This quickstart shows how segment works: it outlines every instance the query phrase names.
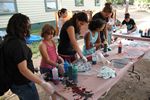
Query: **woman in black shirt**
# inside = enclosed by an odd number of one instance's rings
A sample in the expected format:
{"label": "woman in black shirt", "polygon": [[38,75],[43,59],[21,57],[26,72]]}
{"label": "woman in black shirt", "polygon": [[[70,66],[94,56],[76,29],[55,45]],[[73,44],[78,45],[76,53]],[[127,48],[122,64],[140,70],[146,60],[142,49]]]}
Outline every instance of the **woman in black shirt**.
{"label": "woman in black shirt", "polygon": [[86,14],[84,12],[80,12],[78,13],[73,15],[73,16],[70,20],[66,21],[62,28],[60,32],[60,41],[58,47],[58,52],[61,57],[65,60],[67,60],[71,62],[75,60],[76,58],[76,54],[77,52],[79,56],[86,61],[87,60],[83,55],[78,45],[76,38],[76,36],[79,32],[80,27],[86,23],[88,22],[88,18]]}
{"label": "woman in black shirt", "polygon": [[4,61],[6,62],[6,66],[9,73],[8,73],[12,81],[11,90],[14,93],[18,96],[20,100],[39,100],[39,96],[36,88],[34,83],[36,83],[38,84],[50,95],[54,93],[54,89],[50,84],[46,82],[36,75],[34,73],[34,68],[32,60],[32,53],[30,49],[26,44],[25,37],[29,36],[30,24],[30,22],[29,17],[20,13],[17,13],[12,16],[9,21],[6,29],[7,33],[6,37],[4,39]]}
{"label": "woman in black shirt", "polygon": [[136,31],[137,27],[135,22],[134,19],[130,18],[130,14],[128,13],[125,14],[125,19],[123,21],[121,26],[125,24],[126,24],[127,28],[127,34],[129,34],[135,31]]}
{"label": "woman in black shirt", "polygon": [[[111,16],[113,8],[112,10],[112,6],[111,3],[106,3],[105,6],[102,11],[97,13],[93,16],[92,20],[100,19],[105,21],[108,22],[108,18]],[[108,33],[107,30],[107,26],[105,26],[104,30],[100,32],[101,42],[103,43],[106,39],[107,41],[107,37]]]}

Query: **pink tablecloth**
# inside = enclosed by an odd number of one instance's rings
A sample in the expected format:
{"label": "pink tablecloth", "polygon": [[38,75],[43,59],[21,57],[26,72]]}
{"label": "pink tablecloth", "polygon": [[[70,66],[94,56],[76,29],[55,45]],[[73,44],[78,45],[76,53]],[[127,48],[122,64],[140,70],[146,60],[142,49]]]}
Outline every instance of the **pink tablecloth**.
{"label": "pink tablecloth", "polygon": [[137,31],[130,34],[124,33],[120,33],[120,30],[119,30],[111,35],[114,35],[112,36],[123,38],[136,40],[145,41],[150,41],[150,38],[142,37],[141,38],[141,34],[138,32]]}
{"label": "pink tablecloth", "polygon": [[[124,75],[131,66],[133,66],[134,63],[139,60],[139,57],[143,56],[144,52],[145,52],[150,49],[150,44],[149,47],[136,47],[128,46],[124,46],[122,54],[117,54],[117,48],[110,52],[108,52],[109,56],[108,58],[109,60],[113,59],[117,59],[128,58],[129,56],[130,62],[122,68],[114,68],[113,66],[109,66],[116,71],[117,75],[115,78],[106,79],[98,78],[97,75],[97,69],[98,71],[101,66],[102,68],[102,64],[101,63],[97,63],[99,64],[93,66],[91,71],[87,73],[91,73],[86,75],[83,74],[79,74],[78,77],[78,86],[85,87],[88,91],[92,90],[94,94],[91,99],[93,100],[97,100],[99,98],[106,92],[110,89],[112,88],[112,86],[116,84]],[[65,87],[61,84],[60,84],[56,86],[56,90],[58,94],[59,95],[65,99],[69,100],[73,100],[76,98],[72,96],[74,95],[73,94],[71,90],[72,89],[65,89]],[[137,53],[137,55],[133,54],[133,56],[131,51],[136,51]],[[129,52],[130,50],[130,54]],[[139,54],[138,52],[139,50]]]}

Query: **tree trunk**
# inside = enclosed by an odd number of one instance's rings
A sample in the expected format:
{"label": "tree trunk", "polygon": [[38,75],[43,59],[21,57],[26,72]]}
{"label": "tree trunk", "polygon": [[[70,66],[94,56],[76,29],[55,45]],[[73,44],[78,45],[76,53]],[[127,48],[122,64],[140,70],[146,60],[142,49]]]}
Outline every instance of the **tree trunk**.
{"label": "tree trunk", "polygon": [[128,13],[129,4],[129,0],[126,0],[126,6],[125,13]]}

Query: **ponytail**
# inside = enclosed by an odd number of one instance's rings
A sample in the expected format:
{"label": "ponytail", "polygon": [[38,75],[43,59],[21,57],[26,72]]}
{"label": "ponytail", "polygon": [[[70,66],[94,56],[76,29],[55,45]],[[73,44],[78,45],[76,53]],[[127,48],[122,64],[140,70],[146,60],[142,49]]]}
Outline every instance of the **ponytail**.
{"label": "ponytail", "polygon": [[67,10],[66,8],[62,8],[62,9],[58,11],[58,17],[60,18],[62,14],[63,14],[68,11]]}
{"label": "ponytail", "polygon": [[58,18],[62,17],[61,16],[61,10],[58,10]]}
{"label": "ponytail", "polygon": [[113,11],[112,7],[112,3],[111,2],[107,2],[106,4],[105,2],[105,7],[103,8],[103,12],[112,13],[112,9]]}
{"label": "ponytail", "polygon": [[82,12],[78,12],[77,14],[76,12],[70,20],[72,21],[73,25],[75,28],[75,32],[78,33],[79,33],[79,29],[77,27],[76,23],[77,19],[78,21],[87,22],[88,22],[88,18],[86,13]]}
{"label": "ponytail", "polygon": [[75,23],[76,21],[77,20],[85,22],[88,22],[88,18],[86,13],[82,12],[77,12],[79,13],[75,13],[72,18]]}

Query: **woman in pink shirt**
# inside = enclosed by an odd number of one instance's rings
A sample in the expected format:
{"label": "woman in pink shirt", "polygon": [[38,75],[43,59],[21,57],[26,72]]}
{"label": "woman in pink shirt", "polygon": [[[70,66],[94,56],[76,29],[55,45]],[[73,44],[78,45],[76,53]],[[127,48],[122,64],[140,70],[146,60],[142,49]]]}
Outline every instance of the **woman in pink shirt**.
{"label": "woman in pink shirt", "polygon": [[58,55],[56,51],[56,46],[54,40],[53,42],[53,37],[55,34],[55,30],[51,25],[47,24],[45,24],[42,29],[41,35],[43,38],[44,39],[40,42],[39,49],[42,57],[40,66],[40,70],[41,74],[49,72],[47,73],[51,73],[51,70],[55,67],[57,67],[59,71],[60,74],[63,74],[64,73],[63,64],[64,60],[59,56]]}

